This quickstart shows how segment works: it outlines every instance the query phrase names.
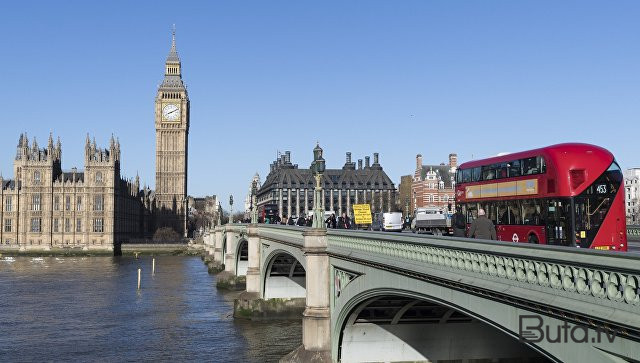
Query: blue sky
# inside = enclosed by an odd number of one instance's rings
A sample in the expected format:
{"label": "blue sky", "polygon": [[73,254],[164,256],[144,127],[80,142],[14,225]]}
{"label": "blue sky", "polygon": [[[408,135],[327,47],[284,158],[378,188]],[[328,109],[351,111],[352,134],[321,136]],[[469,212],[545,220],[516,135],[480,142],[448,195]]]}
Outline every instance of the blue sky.
{"label": "blue sky", "polygon": [[294,164],[309,165],[316,140],[324,148],[328,167],[342,167],[346,150],[352,152],[355,160],[379,151],[383,167],[397,184],[401,175],[413,173],[417,152],[429,163],[445,162],[450,152],[457,152],[461,161],[568,141],[596,143],[613,151],[623,168],[640,166],[640,20],[640,2],[631,1],[502,1],[206,1],[163,2],[14,1],[3,4],[1,69],[3,85],[0,89],[2,128],[0,135],[0,169],[5,177],[12,176],[12,163],[19,134],[24,131],[44,144],[50,131],[63,139],[63,168],[82,167],[85,134],[95,135],[99,144],[106,145],[112,132],[122,140],[122,174],[132,178],[138,171],[142,180],[154,186],[154,99],[170,44],[170,26],[176,23],[178,48],[191,101],[191,126],[189,160],[189,192],[193,195],[219,194],[226,202],[231,192],[238,202],[244,198],[252,175],[257,171],[264,178],[277,151],[291,150]]}

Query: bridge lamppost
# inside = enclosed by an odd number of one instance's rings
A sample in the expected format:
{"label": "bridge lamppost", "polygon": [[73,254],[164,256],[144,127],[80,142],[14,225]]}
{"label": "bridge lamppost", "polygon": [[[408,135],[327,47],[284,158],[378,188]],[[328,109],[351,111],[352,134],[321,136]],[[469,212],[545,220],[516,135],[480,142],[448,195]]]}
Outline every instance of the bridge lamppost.
{"label": "bridge lamppost", "polygon": [[229,202],[230,206],[229,223],[230,224],[234,223],[233,222],[233,197],[231,194],[230,197]]}
{"label": "bridge lamppost", "polygon": [[323,189],[322,184],[322,177],[325,170],[325,161],[322,157],[323,151],[319,144],[313,149],[314,161],[312,162],[311,169],[316,181],[313,212],[312,228],[321,229],[326,229],[324,222],[324,212],[322,206],[322,193]]}
{"label": "bridge lamppost", "polygon": [[253,224],[257,224],[258,222],[257,199],[257,181],[253,179],[252,183],[251,194],[251,223]]}

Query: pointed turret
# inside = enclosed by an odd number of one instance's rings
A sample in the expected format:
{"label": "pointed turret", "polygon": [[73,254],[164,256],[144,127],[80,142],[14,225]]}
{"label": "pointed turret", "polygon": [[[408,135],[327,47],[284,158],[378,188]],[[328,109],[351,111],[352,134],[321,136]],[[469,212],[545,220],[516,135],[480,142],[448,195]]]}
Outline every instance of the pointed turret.
{"label": "pointed turret", "polygon": [[172,30],[172,42],[170,51],[166,61],[166,63],[180,63],[180,60],[177,51],[176,47],[175,34],[175,25],[174,23]]}
{"label": "pointed turret", "polygon": [[169,54],[167,57],[165,64],[165,76],[163,81],[160,87],[167,90],[176,91],[182,91],[186,90],[181,77],[181,63],[176,49],[175,32],[175,26],[172,32],[172,42]]}
{"label": "pointed turret", "polygon": [[25,134],[21,133],[17,147],[16,152],[16,160],[20,160],[22,156],[22,152],[24,140],[24,135]]}
{"label": "pointed turret", "polygon": [[53,137],[51,132],[48,139],[48,144],[47,149],[49,152],[50,154],[53,150]]}

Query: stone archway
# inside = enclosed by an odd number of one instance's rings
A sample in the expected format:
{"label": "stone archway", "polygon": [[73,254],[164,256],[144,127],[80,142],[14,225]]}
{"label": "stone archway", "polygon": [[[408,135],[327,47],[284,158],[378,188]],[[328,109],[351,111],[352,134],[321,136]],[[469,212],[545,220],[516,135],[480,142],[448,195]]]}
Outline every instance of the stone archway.
{"label": "stone archway", "polygon": [[248,267],[248,241],[245,239],[241,239],[238,243],[236,254],[236,263],[235,276],[246,276]]}
{"label": "stone archway", "polygon": [[497,362],[545,362],[550,361],[541,354],[500,329],[484,322],[481,318],[428,298],[399,292],[397,294],[386,292],[379,295],[363,299],[356,303],[345,317],[339,334],[338,361],[347,363],[365,361],[377,362],[410,361],[427,361],[432,362],[462,360]]}
{"label": "stone archway", "polygon": [[292,255],[284,251],[277,251],[269,258],[264,277],[264,286],[263,295],[265,299],[278,298],[306,298],[306,272],[302,264]]}

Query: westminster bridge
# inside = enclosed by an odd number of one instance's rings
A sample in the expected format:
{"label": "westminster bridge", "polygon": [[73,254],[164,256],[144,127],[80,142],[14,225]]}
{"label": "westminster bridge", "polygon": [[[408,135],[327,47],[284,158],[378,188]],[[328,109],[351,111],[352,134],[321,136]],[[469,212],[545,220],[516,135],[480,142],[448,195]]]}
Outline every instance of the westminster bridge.
{"label": "westminster bridge", "polygon": [[219,283],[246,283],[246,290],[235,303],[235,317],[277,317],[288,308],[303,318],[303,346],[285,357],[283,361],[333,361],[350,362],[373,361],[443,361],[473,359],[539,361],[540,357],[561,362],[619,362],[640,360],[640,265],[636,256],[622,253],[444,237],[361,231],[330,230],[272,225],[227,224],[204,235],[208,262],[219,269]]}

